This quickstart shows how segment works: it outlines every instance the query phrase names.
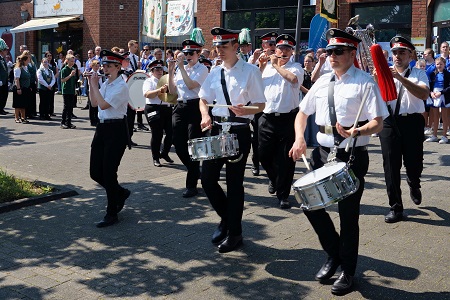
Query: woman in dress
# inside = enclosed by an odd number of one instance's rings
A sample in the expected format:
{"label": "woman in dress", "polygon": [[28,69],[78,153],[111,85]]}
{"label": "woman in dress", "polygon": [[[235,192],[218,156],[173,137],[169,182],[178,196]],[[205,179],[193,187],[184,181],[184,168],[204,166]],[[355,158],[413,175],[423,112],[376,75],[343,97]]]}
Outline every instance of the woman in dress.
{"label": "woman in dress", "polygon": [[14,68],[14,82],[15,88],[13,88],[13,107],[15,110],[15,123],[28,123],[26,116],[26,111],[27,103],[30,99],[31,91],[30,84],[30,80],[31,76],[28,67],[31,57],[25,54],[21,54],[17,59],[16,64]]}

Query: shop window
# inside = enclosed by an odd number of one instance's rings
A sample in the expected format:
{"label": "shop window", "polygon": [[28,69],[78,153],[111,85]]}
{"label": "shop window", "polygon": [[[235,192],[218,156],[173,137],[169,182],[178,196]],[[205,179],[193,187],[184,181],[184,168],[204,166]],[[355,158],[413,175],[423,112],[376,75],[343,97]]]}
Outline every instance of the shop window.
{"label": "shop window", "polygon": [[[295,29],[296,27],[297,12],[297,8],[286,8],[285,11],[284,23],[284,27],[287,29]],[[303,9],[302,23],[301,26],[303,28],[309,28],[312,19],[316,13],[315,10],[315,6],[304,6]]]}
{"label": "shop window", "polygon": [[274,2],[273,0],[254,0],[250,1],[246,0],[227,0],[226,3],[226,10],[235,10],[250,9],[267,8],[271,8],[291,6],[297,6],[298,4],[298,0],[278,0]]}
{"label": "shop window", "polygon": [[258,28],[279,28],[280,26],[280,13],[277,9],[276,11],[266,11],[256,12],[255,15],[255,27]]}
{"label": "shop window", "polygon": [[434,9],[433,22],[435,22],[446,21],[450,19],[450,1],[448,0],[437,0],[434,5]]}
{"label": "shop window", "polygon": [[228,12],[224,14],[224,27],[230,29],[239,30],[243,28],[247,28],[250,27],[251,16],[251,12],[245,11],[241,11],[237,12]]}

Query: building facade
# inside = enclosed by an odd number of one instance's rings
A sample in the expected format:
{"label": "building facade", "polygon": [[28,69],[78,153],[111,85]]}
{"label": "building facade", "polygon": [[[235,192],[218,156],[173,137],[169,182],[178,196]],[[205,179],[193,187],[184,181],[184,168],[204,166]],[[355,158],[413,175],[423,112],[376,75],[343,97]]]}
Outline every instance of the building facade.
{"label": "building facade", "polygon": [[[55,52],[71,49],[85,57],[87,50],[99,45],[105,48],[116,46],[126,49],[128,40],[135,39],[143,43],[152,43],[158,46],[163,44],[162,40],[150,40],[140,35],[142,7],[144,0],[75,0],[70,2],[79,5],[58,13],[69,2],[52,0],[41,1],[37,0],[31,1],[0,0],[0,31],[6,36],[18,26],[29,26],[31,21],[44,22],[45,28],[36,27],[13,33],[12,54],[18,53],[19,45],[26,43],[30,50],[39,57],[47,50]],[[450,40],[450,3],[446,0],[338,0],[338,23],[330,25],[345,28],[350,17],[359,14],[359,25],[374,24],[377,41],[388,42],[393,35],[400,34],[414,40],[417,46],[428,47]],[[249,28],[253,35],[254,48],[258,47],[260,42],[258,37],[270,31],[295,34],[298,0],[252,0],[195,0],[195,25],[203,30],[207,47],[211,47],[210,28],[220,26],[234,29]],[[320,10],[315,0],[303,0],[301,31],[301,47],[306,49],[309,35],[309,24],[312,18]],[[38,7],[44,3],[53,5],[48,12]],[[177,45],[186,36],[172,42],[171,46]],[[55,22],[55,18],[60,18],[56,25],[47,23]]]}

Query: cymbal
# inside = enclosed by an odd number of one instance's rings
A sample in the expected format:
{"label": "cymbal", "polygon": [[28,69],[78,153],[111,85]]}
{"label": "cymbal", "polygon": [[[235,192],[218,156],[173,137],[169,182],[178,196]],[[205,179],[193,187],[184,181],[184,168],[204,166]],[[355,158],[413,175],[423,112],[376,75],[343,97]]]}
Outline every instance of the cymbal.
{"label": "cymbal", "polygon": [[[163,93],[165,94],[158,95],[159,99],[162,101],[172,104],[176,104],[177,102],[178,95],[177,94]],[[164,75],[159,79],[159,80],[157,84],[157,88],[159,88],[166,84],[168,84],[168,80],[169,76],[168,74]]]}

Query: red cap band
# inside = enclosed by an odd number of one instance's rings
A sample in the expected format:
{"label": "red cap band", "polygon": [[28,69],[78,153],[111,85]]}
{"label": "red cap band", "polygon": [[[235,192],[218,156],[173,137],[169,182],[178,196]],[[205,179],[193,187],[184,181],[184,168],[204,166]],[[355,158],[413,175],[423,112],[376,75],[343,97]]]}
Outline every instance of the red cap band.
{"label": "red cap band", "polygon": [[183,49],[184,50],[201,50],[201,47],[196,45],[185,45]]}
{"label": "red cap band", "polygon": [[238,34],[227,34],[223,35],[215,35],[213,38],[213,42],[222,42],[234,40],[238,38]]}
{"label": "red cap band", "polygon": [[356,48],[358,46],[358,42],[353,40],[341,37],[334,37],[329,39],[329,44],[349,44],[349,46],[353,46],[352,45]]}
{"label": "red cap band", "polygon": [[411,49],[410,45],[409,45],[405,43],[398,42],[391,45],[393,46],[390,48],[404,48]]}
{"label": "red cap band", "polygon": [[285,45],[289,46],[294,47],[294,45],[292,41],[288,40],[279,40],[277,44],[275,45],[278,46]]}

